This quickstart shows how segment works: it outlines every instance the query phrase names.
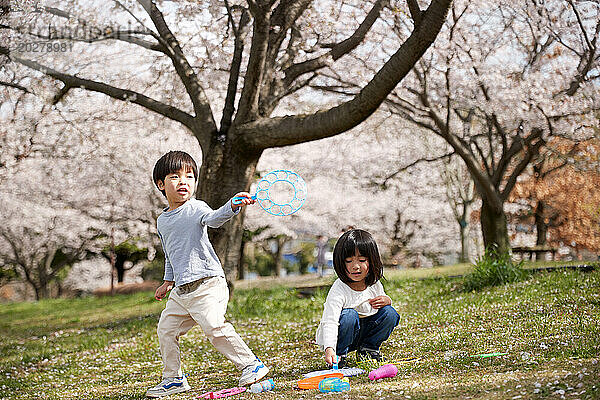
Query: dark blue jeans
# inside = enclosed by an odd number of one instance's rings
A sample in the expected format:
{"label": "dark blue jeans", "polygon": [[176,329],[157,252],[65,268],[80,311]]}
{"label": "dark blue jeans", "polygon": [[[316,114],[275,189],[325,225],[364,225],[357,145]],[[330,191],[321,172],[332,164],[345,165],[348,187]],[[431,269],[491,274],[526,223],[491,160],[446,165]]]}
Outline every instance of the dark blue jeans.
{"label": "dark blue jeans", "polygon": [[388,339],[392,332],[399,322],[399,315],[393,307],[389,305],[383,307],[375,314],[371,316],[360,318],[357,312],[353,309],[343,309],[339,318],[338,338],[336,352],[338,356],[346,355],[350,351],[363,349],[378,350],[381,344]]}

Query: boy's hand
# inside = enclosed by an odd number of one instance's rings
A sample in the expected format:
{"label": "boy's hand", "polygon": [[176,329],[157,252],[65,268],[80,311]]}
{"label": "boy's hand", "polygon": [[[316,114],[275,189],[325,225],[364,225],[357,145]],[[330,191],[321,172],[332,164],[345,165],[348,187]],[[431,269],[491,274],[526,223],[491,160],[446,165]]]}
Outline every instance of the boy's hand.
{"label": "boy's hand", "polygon": [[325,349],[325,360],[328,365],[333,365],[334,359],[334,357],[336,354],[334,349],[330,347],[329,347]]}
{"label": "boy's hand", "polygon": [[233,211],[234,211],[238,208],[248,205],[254,204],[257,200],[252,199],[250,194],[246,192],[239,192],[232,197],[241,197],[242,199],[240,203],[238,204],[234,204],[232,198],[231,202],[231,206]]}
{"label": "boy's hand", "polygon": [[169,281],[165,281],[162,285],[157,288],[155,292],[155,299],[159,301],[160,301],[166,296],[167,292],[173,288],[173,283],[175,282]]}
{"label": "boy's hand", "polygon": [[382,295],[383,296],[378,296],[373,298],[369,300],[369,304],[375,309],[378,309],[388,305],[391,305],[391,300],[388,296]]}

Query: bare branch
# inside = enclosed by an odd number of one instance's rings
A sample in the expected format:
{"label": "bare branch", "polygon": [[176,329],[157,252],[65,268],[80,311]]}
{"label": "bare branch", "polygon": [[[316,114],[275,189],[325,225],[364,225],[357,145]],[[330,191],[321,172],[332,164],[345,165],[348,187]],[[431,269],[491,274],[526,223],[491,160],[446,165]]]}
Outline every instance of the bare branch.
{"label": "bare branch", "polygon": [[148,35],[152,36],[158,39],[157,35],[149,29],[134,15],[118,1],[113,0],[123,8],[138,21],[145,30],[111,30],[107,33],[105,29],[98,27],[94,28],[89,22],[66,11],[53,7],[38,7],[35,12],[41,13],[46,12],[52,15],[67,19],[75,19],[80,25],[91,28],[97,35],[92,38],[86,38],[60,37],[56,35],[44,37],[43,35],[36,34],[32,32],[25,32],[21,30],[10,27],[10,29],[42,38],[51,39],[68,39],[74,41],[78,41],[91,43],[104,40],[113,39],[137,45],[147,49],[160,52],[165,53],[165,48],[159,43],[155,43],[132,36],[133,34]]}
{"label": "bare branch", "polygon": [[531,162],[534,156],[538,154],[541,147],[546,143],[542,137],[542,130],[535,128],[527,139],[532,138],[526,142],[528,142],[528,146],[522,159],[512,172],[507,181],[504,188],[500,194],[503,201],[506,201],[517,181],[517,179]]}
{"label": "bare branch", "polygon": [[166,22],[163,15],[152,0],[138,0],[150,17],[160,37],[160,41],[166,48],[166,55],[170,58],[175,69],[184,86],[193,105],[195,113],[195,124],[200,127],[199,132],[202,132],[203,137],[199,138],[202,145],[207,144],[210,139],[210,135],[217,131],[216,123],[213,116],[208,100],[200,83],[197,75],[189,63],[182,50],[180,45],[175,36],[171,31]]}
{"label": "bare branch", "polygon": [[9,49],[4,47],[0,47],[0,54],[6,55],[12,60],[47,75],[64,83],[67,88],[81,88],[105,94],[115,99],[132,102],[181,123],[191,129],[194,124],[194,120],[192,116],[185,112],[173,106],[163,103],[137,92],[130,90],[118,88],[107,84],[59,72],[32,60],[26,59],[18,55],[11,53]]}
{"label": "bare branch", "polygon": [[383,187],[387,187],[388,181],[392,179],[401,173],[411,168],[420,163],[425,162],[434,162],[446,159],[452,157],[457,152],[453,151],[436,157],[430,158],[421,158],[414,161],[402,167],[396,171],[392,173],[387,175],[384,180],[381,184]]}
{"label": "bare branch", "polygon": [[309,72],[313,72],[328,65],[329,60],[335,61],[354,50],[364,39],[366,35],[379,17],[382,10],[389,2],[389,0],[377,0],[363,21],[352,35],[343,41],[333,46],[329,52],[316,58],[293,65],[285,70],[284,85],[287,86],[301,75]]}
{"label": "bare branch", "polygon": [[249,13],[246,9],[242,10],[238,26],[236,26],[232,13],[226,0],[229,20],[235,37],[234,42],[234,51],[231,64],[226,98],[224,105],[223,113],[220,125],[220,131],[224,133],[228,131],[232,121],[235,108],[235,99],[237,92],[245,39],[247,35],[250,21]]}
{"label": "bare branch", "polygon": [[28,94],[33,94],[29,89],[21,85],[9,82],[1,81],[0,82],[0,86],[3,86],[15,89],[17,89]]}
{"label": "bare branch", "polygon": [[266,7],[262,7],[254,2],[249,2],[251,15],[254,17],[254,22],[251,47],[243,86],[238,105],[238,111],[235,118],[235,123],[238,124],[258,118],[258,111],[260,94],[260,90],[264,77],[265,62],[267,57],[269,41],[270,17],[270,9]]}
{"label": "bare branch", "polygon": [[72,87],[70,85],[64,84],[63,88],[54,96],[52,100],[52,104],[55,105],[62,100],[62,99],[68,92]]}
{"label": "bare branch", "polygon": [[414,22],[415,27],[419,26],[422,20],[422,16],[423,12],[420,8],[417,0],[407,0],[407,4],[412,18]]}
{"label": "bare branch", "polygon": [[402,79],[409,73],[418,60],[429,47],[437,35],[444,22],[451,0],[434,0],[425,13],[421,28],[415,29],[409,37],[381,68],[367,85],[355,96],[350,100],[328,110],[306,115],[287,116],[261,119],[241,125],[236,130],[237,135],[243,144],[254,149],[262,149],[300,143],[332,136],[350,129],[364,120],[374,112]]}

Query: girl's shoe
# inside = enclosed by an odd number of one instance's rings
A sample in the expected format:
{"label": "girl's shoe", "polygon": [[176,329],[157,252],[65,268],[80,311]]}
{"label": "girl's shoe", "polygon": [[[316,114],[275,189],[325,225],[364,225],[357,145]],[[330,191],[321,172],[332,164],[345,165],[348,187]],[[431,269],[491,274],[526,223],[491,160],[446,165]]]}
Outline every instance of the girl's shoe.
{"label": "girl's shoe", "polygon": [[185,376],[181,377],[173,377],[165,378],[158,385],[147,390],[146,396],[152,398],[157,398],[177,393],[180,393],[191,389],[190,385],[189,385]]}
{"label": "girl's shoe", "polygon": [[380,350],[374,350],[363,348],[357,351],[357,358],[360,362],[360,360],[369,359],[378,361],[382,361],[384,359],[379,351]]}

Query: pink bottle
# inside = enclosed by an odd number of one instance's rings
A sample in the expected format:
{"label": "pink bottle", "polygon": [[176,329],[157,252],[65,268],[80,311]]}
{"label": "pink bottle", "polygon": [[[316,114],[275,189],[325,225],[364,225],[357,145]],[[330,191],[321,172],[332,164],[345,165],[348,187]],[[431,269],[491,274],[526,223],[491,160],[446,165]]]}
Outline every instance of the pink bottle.
{"label": "pink bottle", "polygon": [[397,375],[398,371],[397,367],[393,364],[386,364],[376,369],[371,371],[368,376],[371,381],[389,377],[393,377]]}

